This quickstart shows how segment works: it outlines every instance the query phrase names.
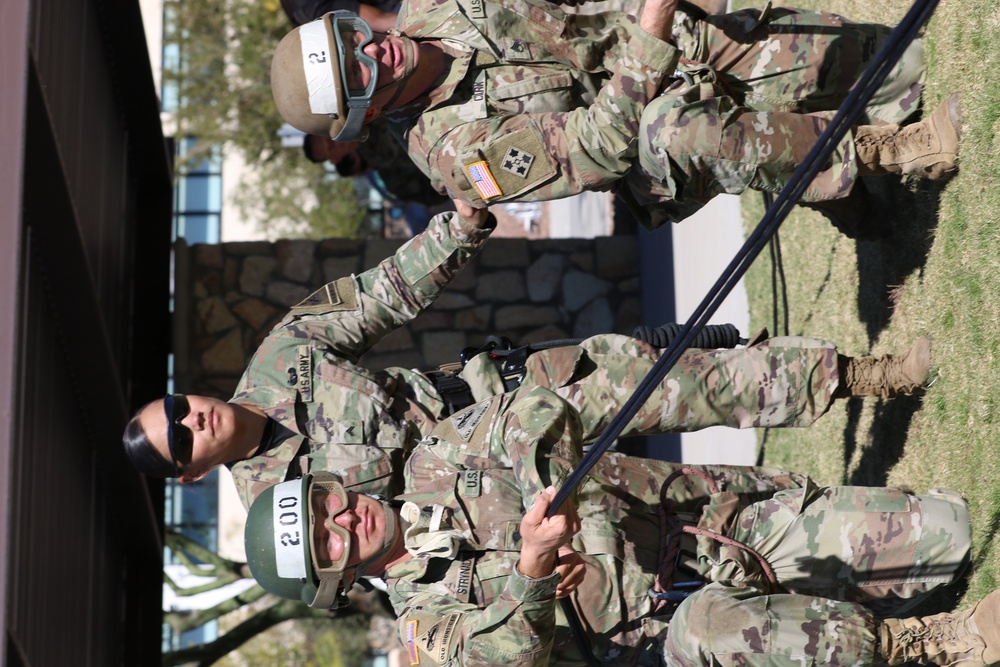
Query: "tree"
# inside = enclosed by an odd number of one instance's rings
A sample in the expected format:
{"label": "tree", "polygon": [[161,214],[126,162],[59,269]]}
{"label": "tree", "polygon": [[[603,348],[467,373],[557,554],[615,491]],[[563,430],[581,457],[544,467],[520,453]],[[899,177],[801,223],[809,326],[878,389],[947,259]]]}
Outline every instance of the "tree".
{"label": "tree", "polygon": [[352,181],[332,178],[306,159],[299,149],[282,147],[277,132],[282,123],[270,93],[270,62],[275,46],[292,27],[276,0],[167,0],[164,7],[164,40],[163,85],[164,109],[171,113],[174,135],[199,140],[176,167],[182,173],[200,163],[214,147],[220,147],[224,155],[238,153],[247,165],[248,177],[242,180],[234,199],[245,218],[301,236],[334,236],[355,237],[361,235],[365,213]]}
{"label": "tree", "polygon": [[[313,609],[299,601],[279,599],[266,593],[259,585],[255,584],[247,589],[204,609],[186,608],[165,613],[165,621],[178,633],[186,632],[250,605],[262,607],[249,612],[248,617],[212,642],[169,652],[163,656],[163,667],[172,667],[192,663],[202,667],[210,665],[239,648],[247,641],[275,625],[294,619],[323,619],[337,624],[350,623],[347,634],[357,637],[358,622],[374,614],[389,615],[388,603],[383,594],[351,592],[352,605],[331,612]],[[216,591],[250,576],[246,563],[230,560],[215,553],[173,529],[169,529],[164,539],[167,546],[188,571],[200,578],[209,578],[210,582],[186,587],[178,584],[165,572],[165,583],[180,596],[191,596],[210,591]],[[338,656],[335,650],[326,664],[337,661]],[[329,642],[320,644],[326,652],[330,653]]]}

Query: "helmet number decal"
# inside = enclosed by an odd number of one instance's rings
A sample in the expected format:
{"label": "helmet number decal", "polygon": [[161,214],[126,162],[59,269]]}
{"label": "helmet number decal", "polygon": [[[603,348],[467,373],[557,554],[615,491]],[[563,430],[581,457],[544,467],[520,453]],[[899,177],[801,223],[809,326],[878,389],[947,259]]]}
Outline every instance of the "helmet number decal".
{"label": "helmet number decal", "polygon": [[303,24],[299,30],[302,57],[311,113],[326,114],[337,113],[340,107],[338,88],[335,81],[333,68],[328,56],[329,40],[324,19]]}
{"label": "helmet number decal", "polygon": [[306,555],[302,547],[302,533],[306,525],[302,496],[302,480],[294,480],[277,485],[274,490],[273,515],[274,544],[277,575],[283,578],[305,579],[307,575],[305,561]]}

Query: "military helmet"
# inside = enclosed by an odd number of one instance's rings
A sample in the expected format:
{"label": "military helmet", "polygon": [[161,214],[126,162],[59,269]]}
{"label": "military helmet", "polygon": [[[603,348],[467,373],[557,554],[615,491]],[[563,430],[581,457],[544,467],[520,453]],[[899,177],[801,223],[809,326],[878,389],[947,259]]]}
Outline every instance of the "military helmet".
{"label": "military helmet", "polygon": [[342,558],[336,563],[319,563],[314,556],[312,544],[314,522],[312,496],[318,487],[326,492],[339,495],[345,508],[347,504],[346,492],[336,475],[323,472],[305,475],[299,479],[284,482],[268,488],[254,501],[249,511],[245,531],[245,544],[247,559],[252,575],[265,590],[277,596],[289,599],[300,599],[312,607],[322,609],[346,605],[346,593],[341,586],[350,545],[349,533]]}
{"label": "military helmet", "polygon": [[[363,125],[378,83],[378,63],[361,50],[373,39],[374,33],[369,25],[354,12],[338,10],[295,28],[281,40],[275,51],[271,67],[271,83],[274,100],[283,119],[291,125],[307,134],[326,135],[338,141],[353,141],[363,137]],[[370,79],[364,89],[349,87],[348,82],[357,78],[348,75],[347,68],[360,62],[370,70]]]}

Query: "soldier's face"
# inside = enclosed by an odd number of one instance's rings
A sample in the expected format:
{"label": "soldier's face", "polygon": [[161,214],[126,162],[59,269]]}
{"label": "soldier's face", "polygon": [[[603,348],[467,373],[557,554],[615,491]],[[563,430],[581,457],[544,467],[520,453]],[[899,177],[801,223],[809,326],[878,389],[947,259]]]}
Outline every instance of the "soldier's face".
{"label": "soldier's face", "polygon": [[[362,48],[362,52],[378,63],[378,88],[372,99],[372,109],[377,112],[382,110],[395,93],[395,87],[390,84],[406,79],[404,90],[393,103],[393,107],[402,106],[427,90],[441,72],[433,66],[423,66],[421,57],[424,47],[404,36],[375,33],[373,40]],[[358,85],[366,86],[371,79],[371,69],[350,54],[345,54],[345,68],[350,67],[356,74]]]}
{"label": "soldier's face", "polygon": [[[218,399],[194,395],[185,395],[190,409],[187,414],[177,419],[174,428],[183,427],[191,432],[192,440],[190,460],[177,461],[182,471],[179,480],[183,483],[193,482],[205,476],[216,465],[227,462],[225,455],[231,449],[238,427],[236,414],[232,405]],[[171,460],[167,435],[167,417],[164,410],[164,400],[160,399],[149,404],[139,416],[139,422],[147,437],[159,453],[167,461]]]}
{"label": "soldier's face", "polygon": [[[346,547],[349,552],[347,563],[348,568],[355,566],[376,553],[383,547],[386,532],[385,513],[380,502],[370,497],[348,491],[347,496],[348,506],[344,508],[338,496],[334,494],[326,494],[314,502],[313,508],[315,519],[313,539],[313,547],[317,560],[321,562],[335,562],[341,558]],[[327,526],[330,521],[351,535],[347,546],[337,530],[332,530]]]}

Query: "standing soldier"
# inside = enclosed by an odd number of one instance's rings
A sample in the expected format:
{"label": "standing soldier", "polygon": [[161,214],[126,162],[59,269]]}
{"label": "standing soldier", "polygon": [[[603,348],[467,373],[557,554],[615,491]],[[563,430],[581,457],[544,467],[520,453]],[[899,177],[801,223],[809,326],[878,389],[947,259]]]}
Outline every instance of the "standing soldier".
{"label": "standing soldier", "polygon": [[[473,203],[557,199],[588,190],[615,189],[647,228],[686,218],[718,193],[739,193],[748,188],[777,192],[801,163],[890,31],[885,26],[851,23],[833,14],[772,7],[707,17],[685,2],[674,21],[677,0],[647,0],[638,19],[619,12],[571,17],[544,0],[406,0],[395,30],[379,34],[350,12],[334,12],[290,32],[277,47],[272,64],[272,88],[280,114],[299,130],[347,142],[363,136],[365,122],[386,115],[414,159],[438,190]],[[900,127],[920,110],[924,54],[919,39],[908,49],[802,198],[848,232],[855,233],[851,204],[864,198],[858,175],[906,174],[940,179],[956,171],[960,115],[954,95],[923,121]]]}
{"label": "standing soldier", "polygon": [[[486,352],[468,361],[459,378],[395,367],[374,372],[357,365],[361,356],[390,331],[407,323],[433,302],[459,270],[479,252],[495,224],[485,209],[476,210],[457,200],[458,213],[440,213],[426,230],[370,271],[331,282],[292,309],[259,346],[229,402],[197,395],[173,395],[144,406],[128,424],[123,440],[130,460],[142,473],[189,482],[202,478],[216,465],[228,464],[246,507],[266,487],[313,470],[336,472],[351,489],[391,495],[400,490],[405,455],[445,417],[473,402],[509,390]],[[738,427],[807,426],[827,411],[836,398],[911,393],[921,390],[930,367],[930,341],[924,337],[905,354],[855,358],[839,354],[833,343],[799,336],[763,340],[743,349],[689,350],[670,375],[674,412],[669,430],[695,430],[720,423]],[[541,351],[530,356],[516,383],[549,387],[577,406],[596,405],[595,399],[631,391],[658,359],[659,351],[626,336],[607,335],[590,338],[579,345]]]}

